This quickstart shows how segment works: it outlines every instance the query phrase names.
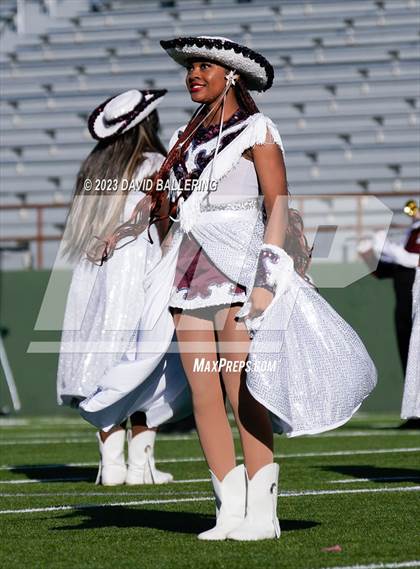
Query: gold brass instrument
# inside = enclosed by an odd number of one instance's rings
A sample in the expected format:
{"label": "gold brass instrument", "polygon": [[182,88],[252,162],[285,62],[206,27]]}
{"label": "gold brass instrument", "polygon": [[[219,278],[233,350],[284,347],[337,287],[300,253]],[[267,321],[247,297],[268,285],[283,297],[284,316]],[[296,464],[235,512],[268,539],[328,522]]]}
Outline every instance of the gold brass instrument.
{"label": "gold brass instrument", "polygon": [[405,205],[403,209],[403,212],[407,215],[411,217],[415,216],[418,210],[417,202],[414,200],[408,200]]}

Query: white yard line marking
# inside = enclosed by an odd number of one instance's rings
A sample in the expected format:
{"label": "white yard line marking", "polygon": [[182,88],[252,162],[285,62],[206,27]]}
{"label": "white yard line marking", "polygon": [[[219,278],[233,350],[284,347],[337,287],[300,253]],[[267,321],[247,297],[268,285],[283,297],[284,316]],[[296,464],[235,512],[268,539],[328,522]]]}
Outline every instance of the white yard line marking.
{"label": "white yard line marking", "polygon": [[[41,484],[50,483],[56,483],[60,482],[64,483],[77,481],[81,481],[92,482],[92,478],[82,477],[76,478],[59,478],[31,479],[24,479],[4,480],[0,480],[0,485],[5,484],[13,484],[15,485],[20,484],[43,483]],[[210,478],[198,478],[196,479],[191,479],[175,480],[170,483],[172,484],[197,483],[206,482],[210,481]]]}
{"label": "white yard line marking", "polygon": [[319,495],[350,494],[361,493],[382,493],[405,492],[420,492],[420,486],[404,486],[402,487],[369,488],[352,489],[340,490],[314,490],[292,491],[287,491],[279,493],[279,496],[284,497],[315,496]]}
{"label": "white yard line marking", "polygon": [[[368,449],[332,451],[309,452],[280,454],[275,454],[273,458],[280,458],[284,459],[295,458],[318,457],[329,456],[371,455],[376,454],[403,453],[420,452],[420,447],[397,447],[399,448],[381,449]],[[30,470],[36,470],[85,467],[90,467],[97,466],[98,462],[82,462],[78,463],[74,463],[35,465],[1,465],[0,470],[4,470],[11,471],[24,468]],[[199,462],[205,461],[204,457],[178,457],[180,458],[162,459],[156,459],[157,464],[170,463]],[[242,460],[242,456],[238,454],[237,459]]]}
{"label": "white yard line marking", "polygon": [[62,478],[40,479],[26,479],[4,480],[0,480],[0,484],[21,484],[42,483],[51,483],[63,482],[86,481],[90,481],[90,479],[85,477],[79,477],[77,478]]}
{"label": "white yard line marking", "polygon": [[[44,438],[38,434],[31,439],[31,435],[27,436],[18,436],[15,438],[11,438],[0,440],[0,446],[29,445],[66,444],[97,444],[95,437],[93,435],[84,437],[68,435],[66,433],[62,435],[49,435]],[[197,435],[175,435],[171,436],[159,436],[159,442],[168,442],[186,440],[184,441],[198,440]],[[240,435],[234,434],[235,439]]]}
{"label": "white yard line marking", "polygon": [[404,569],[414,567],[420,567],[420,560],[412,560],[414,561],[395,562],[385,563],[381,563],[365,565],[339,566],[331,567],[326,567],[322,569],[400,569]]}
{"label": "white yard line marking", "polygon": [[420,476],[386,476],[384,477],[357,478],[334,480],[328,481],[328,483],[333,484],[344,484],[355,483],[374,482],[378,481],[380,482],[385,481],[404,480],[408,481],[415,480],[420,480]]}
{"label": "white yard line marking", "polygon": [[93,509],[107,507],[113,507],[136,506],[143,505],[164,504],[168,504],[184,502],[190,502],[214,500],[213,495],[208,497],[186,498],[162,500],[145,500],[104,504],[86,504],[72,505],[54,506],[43,508],[32,508],[16,510],[0,510],[0,514],[29,513],[36,513],[54,511],[58,511],[78,509]]}
{"label": "white yard line marking", "polygon": [[39,465],[1,465],[0,470],[12,471],[16,469],[34,470],[55,469],[85,467],[97,467],[99,462],[83,462],[79,463],[63,463]]}
{"label": "white yard line marking", "polygon": [[[153,496],[153,494],[142,492],[132,491],[134,492],[124,492],[109,491],[105,492],[61,492],[57,493],[55,492],[47,493],[49,492],[23,493],[0,493],[0,497],[6,497],[10,498],[19,497],[44,497],[55,498],[59,496],[73,497],[84,496],[92,497],[99,496],[105,497],[110,496],[129,496],[133,497],[144,496]],[[172,491],[162,492],[159,488],[158,494],[159,496],[164,495],[204,495],[208,496],[213,495],[208,491]]]}
{"label": "white yard line marking", "polygon": [[[92,482],[92,478],[84,477],[69,477],[65,478],[47,478],[0,480],[0,485],[7,484],[17,485],[26,484],[64,483],[85,481],[86,482]],[[420,476],[414,476],[410,477],[404,476],[399,477],[389,477],[367,478],[360,478],[329,481],[327,482],[331,484],[350,483],[365,483],[377,481],[383,481],[404,480],[408,481],[413,480],[420,480]],[[181,479],[172,481],[171,484],[188,484],[210,482],[211,478],[196,478],[194,479]],[[333,490],[327,492],[342,492]]]}
{"label": "white yard line marking", "polygon": [[346,430],[329,432],[317,435],[307,435],[313,438],[331,438],[348,437],[387,436],[394,436],[409,435],[411,436],[419,434],[417,430],[398,431],[388,427],[389,431],[385,429],[372,429],[352,431],[353,430]]}
{"label": "white yard line marking", "polygon": [[0,446],[30,445],[39,445],[62,444],[74,444],[95,443],[95,439],[91,438],[65,438],[60,439],[60,438],[53,439],[49,438],[44,439],[22,440],[17,439],[15,440],[0,440]]}
{"label": "white yard line marking", "polygon": [[[79,504],[71,505],[53,506],[42,508],[33,508],[0,510],[0,514],[35,513],[76,509],[91,509],[107,507],[119,507],[136,506],[154,504],[171,504],[185,502],[192,502],[199,501],[214,500],[213,496],[208,497],[186,498],[160,500],[145,500],[99,504]],[[339,494],[372,493],[387,493],[420,491],[420,486],[409,487],[361,489],[339,490],[314,490],[292,491],[279,492],[279,498],[284,498],[308,496],[317,496]]]}
{"label": "white yard line marking", "polygon": [[[285,459],[294,458],[319,457],[330,456],[341,456],[364,455],[379,454],[420,452],[420,447],[401,447],[403,448],[379,449],[368,449],[352,450],[330,451],[308,452],[280,454],[275,454],[273,458],[281,458]],[[204,458],[192,457],[186,458],[162,459],[157,459],[157,463],[166,463],[189,462],[204,461]],[[241,460],[243,457],[239,455],[236,457]]]}
{"label": "white yard line marking", "polygon": [[[48,433],[42,434],[38,433],[34,434],[29,433],[27,434],[17,434],[0,441],[0,445],[4,446],[17,445],[30,445],[53,444],[63,443],[66,444],[96,444],[95,436],[84,433],[77,434],[59,433]],[[400,431],[391,430],[387,432],[383,430],[375,430],[355,431],[347,430],[327,433],[323,433],[318,435],[308,435],[311,439],[328,438],[362,438],[372,436],[376,437],[381,436],[391,437],[395,436],[399,437],[406,436],[418,436],[418,431],[414,430]],[[194,440],[198,441],[198,437],[196,433],[181,435],[158,435],[159,442],[185,441],[190,441]],[[235,439],[239,438],[239,434],[237,430],[233,428],[233,435]]]}
{"label": "white yard line marking", "polygon": [[0,418],[0,426],[3,427],[27,426],[29,425],[29,421],[25,419],[18,419],[4,418]]}

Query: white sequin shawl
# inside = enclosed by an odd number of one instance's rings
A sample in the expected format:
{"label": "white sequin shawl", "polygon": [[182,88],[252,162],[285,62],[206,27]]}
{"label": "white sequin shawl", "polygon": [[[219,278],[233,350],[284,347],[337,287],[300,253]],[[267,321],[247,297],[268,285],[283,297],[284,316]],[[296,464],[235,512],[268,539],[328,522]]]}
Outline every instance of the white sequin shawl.
{"label": "white sequin shawl", "polygon": [[[280,298],[273,300],[265,312],[265,317],[251,344],[249,356],[250,368],[247,373],[247,385],[253,396],[270,410],[275,430],[291,436],[323,432],[345,423],[360,406],[363,400],[375,386],[377,377],[376,369],[360,338],[319,293],[295,272],[290,287]],[[171,353],[174,327],[168,304],[174,279],[179,247],[184,233],[190,232],[219,269],[231,279],[245,286],[249,296],[253,283],[258,255],[264,236],[264,224],[260,210],[200,212],[200,204],[204,196],[204,192],[193,194],[181,205],[179,219],[171,234],[171,242],[160,260],[145,278],[145,302],[139,326],[136,361],[117,364],[103,376],[98,389],[81,403],[81,415],[98,427],[105,428],[118,423],[136,409],[146,384],[152,389],[161,382],[169,384],[178,379],[177,374],[168,369],[165,376],[159,367]],[[246,149],[271,139],[284,151],[279,133],[270,119],[259,113],[246,119],[247,127],[219,153],[213,171],[213,179],[218,180],[228,175]],[[168,419],[157,414],[148,417],[149,427]],[[200,179],[208,179],[211,163],[201,173]],[[173,417],[178,413],[174,408]]]}

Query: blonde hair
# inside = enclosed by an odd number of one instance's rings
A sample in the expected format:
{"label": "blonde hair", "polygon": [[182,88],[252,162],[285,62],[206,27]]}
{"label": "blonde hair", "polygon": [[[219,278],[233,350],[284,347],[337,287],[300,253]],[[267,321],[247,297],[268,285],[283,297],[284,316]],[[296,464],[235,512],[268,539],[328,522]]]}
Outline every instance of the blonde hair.
{"label": "blonde hair", "polygon": [[[127,188],[141,165],[145,160],[144,152],[157,152],[166,157],[166,151],[157,134],[159,126],[157,112],[153,111],[143,122],[111,141],[100,141],[94,148],[82,164],[77,176],[72,204],[67,217],[62,254],[71,261],[79,261],[85,253],[94,252],[103,238],[114,230],[123,219],[124,208],[128,193]],[[90,189],[86,187],[86,179],[90,182]]]}

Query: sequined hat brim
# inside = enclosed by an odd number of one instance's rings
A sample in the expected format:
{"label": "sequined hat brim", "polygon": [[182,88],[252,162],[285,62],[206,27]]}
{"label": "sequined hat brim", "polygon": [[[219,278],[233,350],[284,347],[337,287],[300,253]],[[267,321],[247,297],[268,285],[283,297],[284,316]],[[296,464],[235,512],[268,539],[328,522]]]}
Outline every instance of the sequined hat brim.
{"label": "sequined hat brim", "polygon": [[[106,122],[104,116],[104,110],[107,104],[115,98],[115,96],[109,98],[99,105],[91,114],[88,119],[88,128],[92,137],[97,140],[110,140],[126,132],[141,122],[159,105],[167,91],[165,88],[161,90],[143,90],[140,92],[144,95],[138,104],[131,110],[111,122]],[[151,96],[146,99],[146,94]]]}
{"label": "sequined hat brim", "polygon": [[274,75],[274,71],[272,66],[265,57],[251,49],[224,38],[204,37],[181,37],[173,39],[160,41],[161,47],[178,63],[185,67],[192,58],[201,58],[215,62],[231,69],[235,69],[243,78],[249,90],[266,91],[272,86]]}

